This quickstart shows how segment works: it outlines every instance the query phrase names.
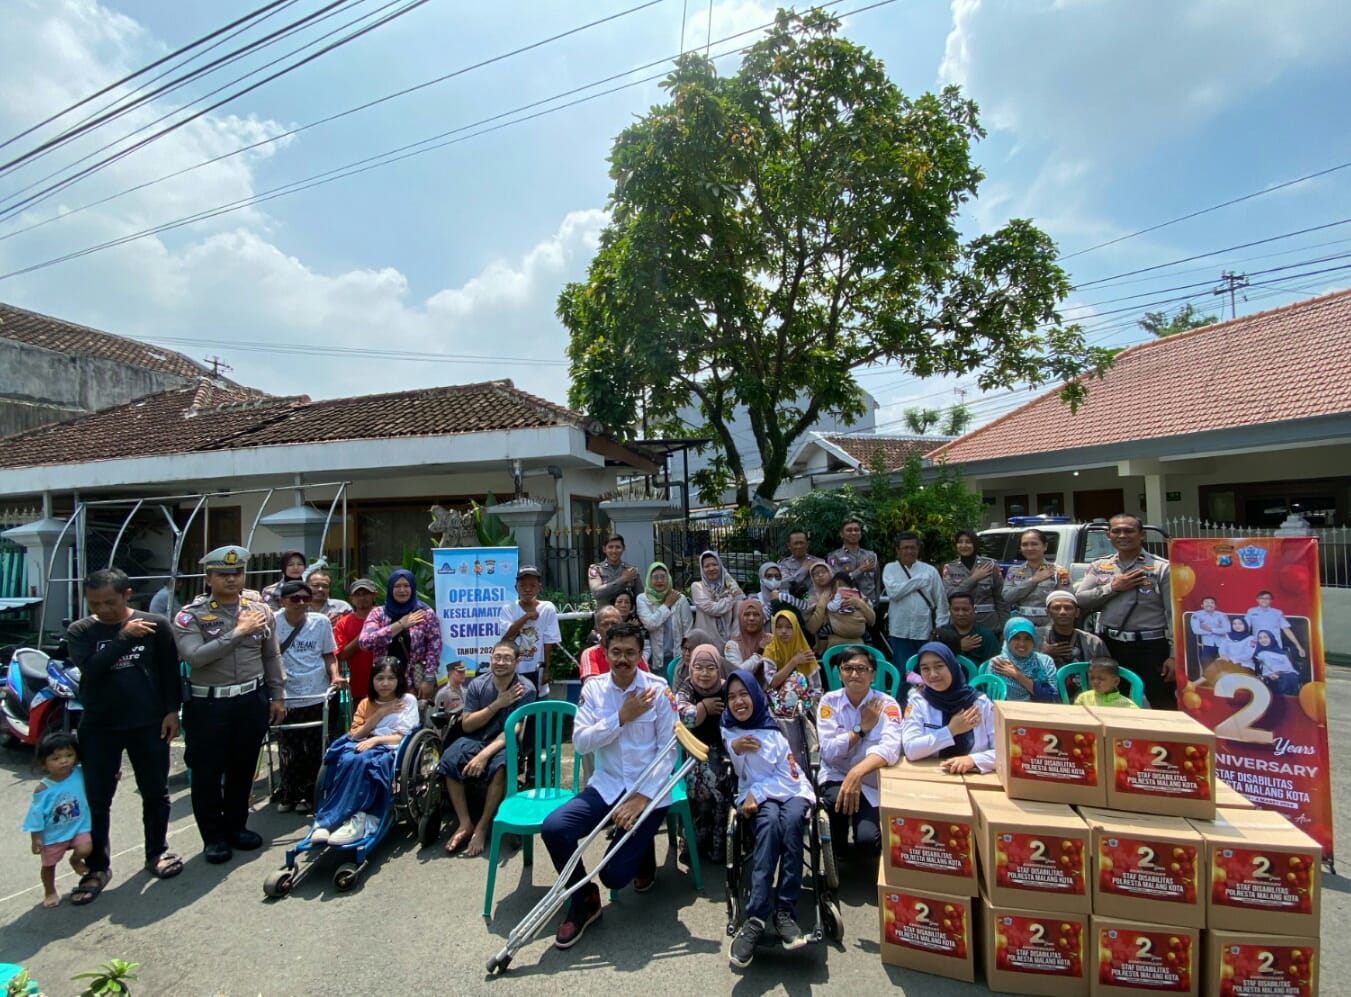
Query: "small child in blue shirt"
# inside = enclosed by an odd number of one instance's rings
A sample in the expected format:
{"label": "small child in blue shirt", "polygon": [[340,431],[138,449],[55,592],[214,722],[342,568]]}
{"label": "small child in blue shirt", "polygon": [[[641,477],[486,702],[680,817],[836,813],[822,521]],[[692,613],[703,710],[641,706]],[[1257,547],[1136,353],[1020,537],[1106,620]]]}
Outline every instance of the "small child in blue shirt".
{"label": "small child in blue shirt", "polygon": [[77,738],[72,732],[52,731],[43,736],[36,747],[36,764],[46,773],[36,788],[21,830],[31,833],[33,854],[41,856],[41,880],[44,891],[43,907],[50,908],[58,906],[61,898],[55,887],[55,868],[67,851],[73,853],[70,860],[71,867],[82,876],[88,871],[86,861],[92,851],[91,818],[85,790],[83,773],[79,763]]}

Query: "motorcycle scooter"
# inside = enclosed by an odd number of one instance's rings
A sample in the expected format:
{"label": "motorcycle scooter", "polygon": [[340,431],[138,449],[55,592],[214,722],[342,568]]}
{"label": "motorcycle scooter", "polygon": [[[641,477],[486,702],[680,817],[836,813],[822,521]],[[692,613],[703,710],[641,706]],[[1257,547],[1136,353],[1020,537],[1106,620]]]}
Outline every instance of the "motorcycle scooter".
{"label": "motorcycle scooter", "polygon": [[78,668],[34,648],[17,648],[4,677],[3,696],[0,700],[0,737],[12,744],[34,747],[45,732],[55,729],[70,731],[76,729],[83,709],[79,699],[80,672]]}

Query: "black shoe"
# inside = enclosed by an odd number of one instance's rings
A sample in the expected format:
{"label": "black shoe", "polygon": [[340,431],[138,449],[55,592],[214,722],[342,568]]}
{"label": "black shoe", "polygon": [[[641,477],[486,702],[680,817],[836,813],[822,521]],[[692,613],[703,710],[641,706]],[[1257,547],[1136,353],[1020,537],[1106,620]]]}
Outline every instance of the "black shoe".
{"label": "black shoe", "polygon": [[207,862],[213,864],[221,864],[229,861],[233,854],[230,845],[224,842],[213,842],[204,846],[204,857]]}
{"label": "black shoe", "polygon": [[251,851],[259,849],[263,843],[262,837],[256,832],[246,829],[235,832],[230,836],[229,842],[236,850]]}
{"label": "black shoe", "polygon": [[807,943],[806,938],[789,910],[781,909],[774,914],[774,924],[785,950],[795,950],[804,947]]}
{"label": "black shoe", "polygon": [[756,948],[765,931],[765,924],[760,918],[748,917],[733,939],[730,947],[729,962],[733,968],[743,969],[750,965],[753,960]]}

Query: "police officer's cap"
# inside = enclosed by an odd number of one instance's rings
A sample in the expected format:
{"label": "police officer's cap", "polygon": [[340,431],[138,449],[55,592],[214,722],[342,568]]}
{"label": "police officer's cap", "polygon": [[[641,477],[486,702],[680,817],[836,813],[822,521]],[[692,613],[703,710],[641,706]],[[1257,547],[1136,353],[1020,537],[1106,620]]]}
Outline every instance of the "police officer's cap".
{"label": "police officer's cap", "polygon": [[241,546],[235,545],[227,545],[215,549],[209,552],[201,559],[200,563],[206,571],[218,570],[231,572],[238,570],[243,570],[250,555],[248,550]]}

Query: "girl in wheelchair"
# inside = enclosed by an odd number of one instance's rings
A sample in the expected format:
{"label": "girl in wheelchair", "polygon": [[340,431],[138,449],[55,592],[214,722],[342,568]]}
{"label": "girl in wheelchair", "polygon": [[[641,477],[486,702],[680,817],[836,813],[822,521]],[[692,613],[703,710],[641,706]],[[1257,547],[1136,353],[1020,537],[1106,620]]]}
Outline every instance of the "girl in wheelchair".
{"label": "girl in wheelchair", "polygon": [[369,693],[356,707],[350,732],[331,744],[324,757],[321,796],[310,839],[313,844],[340,845],[354,843],[374,831],[391,802],[390,793],[398,745],[420,724],[416,697],[408,692],[405,669],[397,658],[388,656],[377,659],[372,668]]}
{"label": "girl in wheelchair", "polygon": [[930,641],[919,648],[916,668],[923,685],[910,691],[902,725],[902,744],[905,756],[910,762],[933,757],[942,758],[941,768],[950,775],[972,771],[991,772],[996,765],[994,715],[993,705],[989,698],[968,684],[966,673],[946,644]]}
{"label": "girl in wheelchair", "polygon": [[[808,941],[793,916],[802,884],[805,823],[816,801],[810,782],[797,763],[789,743],[773,717],[765,694],[755,675],[738,668],[727,681],[727,708],[721,719],[722,734],[738,783],[735,796],[739,814],[753,826],[751,887],[746,919],[732,941],[728,961],[737,969],[748,967],[771,919],[785,949],[801,949]],[[773,888],[776,868],[778,873],[777,890]]]}

